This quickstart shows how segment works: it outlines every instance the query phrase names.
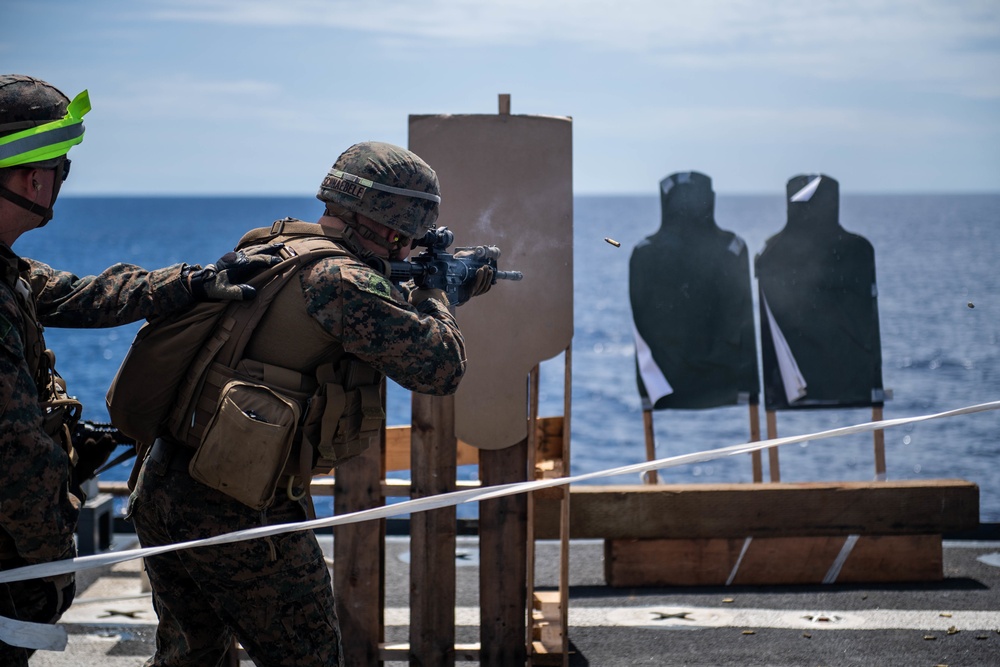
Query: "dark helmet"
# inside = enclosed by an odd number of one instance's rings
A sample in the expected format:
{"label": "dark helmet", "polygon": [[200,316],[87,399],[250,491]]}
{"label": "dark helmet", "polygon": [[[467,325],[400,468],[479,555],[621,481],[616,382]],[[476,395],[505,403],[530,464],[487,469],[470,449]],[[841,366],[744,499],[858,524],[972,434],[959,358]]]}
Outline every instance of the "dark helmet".
{"label": "dark helmet", "polygon": [[[0,76],[0,138],[55,121],[59,121],[65,117],[70,101],[62,92],[47,82],[26,75],[7,74]],[[51,168],[57,166],[65,154],[65,150],[58,155],[43,155],[44,159],[16,162],[16,155],[8,155],[0,151],[0,161],[15,162],[4,166]],[[81,138],[83,129],[81,125],[71,129],[65,134],[78,134]],[[12,153],[16,150],[21,154],[25,153],[22,145],[20,149],[12,144],[7,151]],[[44,137],[45,141],[57,139],[61,141],[66,138],[61,137]]]}
{"label": "dark helmet", "polygon": [[329,211],[335,214],[341,209],[365,216],[411,238],[422,236],[437,220],[440,201],[440,188],[436,174],[420,157],[405,149],[391,144],[379,142],[363,142],[353,145],[341,154],[320,186],[317,198],[327,203]]}

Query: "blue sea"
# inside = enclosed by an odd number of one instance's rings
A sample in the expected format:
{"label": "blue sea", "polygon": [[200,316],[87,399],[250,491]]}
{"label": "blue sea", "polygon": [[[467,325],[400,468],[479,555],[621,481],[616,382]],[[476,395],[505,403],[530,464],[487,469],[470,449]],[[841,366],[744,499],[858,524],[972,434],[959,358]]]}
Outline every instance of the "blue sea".
{"label": "blue sea", "polygon": [[[1000,399],[1000,195],[842,195],[840,221],[847,230],[865,236],[875,247],[885,387],[894,393],[884,410],[886,420],[928,414]],[[645,460],[643,421],[635,376],[628,292],[628,262],[632,246],[659,228],[660,204],[656,193],[649,196],[579,196],[574,201],[575,327],[572,351],[572,473],[604,470]],[[321,211],[313,197],[65,197],[57,203],[55,219],[43,230],[26,233],[13,247],[18,253],[82,275],[94,273],[120,260],[154,268],[177,262],[208,263],[230,249],[245,230],[287,215],[313,221]],[[1000,410],[888,429],[884,434],[889,479],[963,478],[980,485],[982,522],[1000,522]],[[46,336],[72,392],[85,403],[84,418],[106,422],[105,392],[138,327],[139,323],[106,330],[47,330]],[[871,434],[785,445],[780,451],[782,482],[869,480],[875,476]],[[745,405],[703,411],[660,411],[653,414],[659,458],[749,441],[749,411]],[[781,192],[771,196],[717,196],[716,217],[719,226],[743,237],[753,257],[784,224],[785,204]],[[751,482],[751,458],[742,456],[663,470],[660,478],[667,483]],[[871,421],[871,409],[778,412],[779,436],[804,434]],[[563,355],[541,364],[541,415],[563,414]],[[389,425],[409,423],[408,393],[390,383],[388,402]],[[105,473],[104,479],[125,479],[130,466],[123,465]],[[639,477],[608,477],[596,483],[640,483]],[[607,236],[622,243],[618,249],[603,241]],[[475,477],[475,470],[461,469],[460,477]],[[462,239],[463,243],[487,243],[489,239]]]}

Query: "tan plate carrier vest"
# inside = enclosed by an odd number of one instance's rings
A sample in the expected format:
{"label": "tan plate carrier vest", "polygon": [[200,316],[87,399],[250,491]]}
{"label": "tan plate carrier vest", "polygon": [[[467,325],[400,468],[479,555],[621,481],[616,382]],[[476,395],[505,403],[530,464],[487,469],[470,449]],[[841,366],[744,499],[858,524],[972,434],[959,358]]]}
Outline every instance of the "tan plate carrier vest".
{"label": "tan plate carrier vest", "polygon": [[[306,487],[313,474],[325,474],[341,462],[364,451],[379,434],[385,418],[381,394],[382,375],[371,366],[346,353],[308,313],[300,285],[291,279],[302,266],[325,256],[355,258],[344,246],[341,234],[314,224],[286,218],[269,227],[252,230],[242,238],[236,249],[272,243],[284,243],[281,255],[284,261],[251,280],[258,292],[254,301],[230,303],[201,346],[178,387],[159,433],[196,450],[188,470],[194,478],[258,510],[270,505],[280,482],[294,499],[292,488],[296,476]],[[128,400],[114,385],[109,392],[109,413],[115,400]],[[157,356],[155,349],[136,356],[135,344],[129,354],[149,361]],[[116,379],[117,385],[130,361],[127,357]]]}

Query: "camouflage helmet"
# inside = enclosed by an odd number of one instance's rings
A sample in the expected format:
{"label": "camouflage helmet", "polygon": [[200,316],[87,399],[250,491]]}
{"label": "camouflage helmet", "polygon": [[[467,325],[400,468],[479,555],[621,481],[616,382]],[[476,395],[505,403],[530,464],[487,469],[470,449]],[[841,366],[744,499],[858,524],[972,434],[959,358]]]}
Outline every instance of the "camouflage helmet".
{"label": "camouflage helmet", "polygon": [[0,75],[0,167],[27,167],[52,168],[58,165],[72,146],[82,141],[84,130],[81,118],[90,110],[89,99],[84,91],[71,103],[68,97],[49,83],[29,76],[13,74]]}
{"label": "camouflage helmet", "polygon": [[340,155],[321,185],[317,197],[328,204],[331,211],[341,208],[367,217],[411,238],[419,236],[435,225],[441,200],[438,179],[433,169],[414,153],[392,144],[370,141],[353,145]]}

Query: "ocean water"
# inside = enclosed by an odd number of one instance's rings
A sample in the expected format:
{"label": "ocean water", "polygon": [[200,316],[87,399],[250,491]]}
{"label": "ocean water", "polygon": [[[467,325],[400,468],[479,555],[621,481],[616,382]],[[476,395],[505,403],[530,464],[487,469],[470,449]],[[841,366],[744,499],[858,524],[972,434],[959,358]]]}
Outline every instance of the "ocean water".
{"label": "ocean water", "polygon": [[[847,230],[865,236],[875,247],[885,387],[894,393],[884,410],[885,419],[923,415],[1000,399],[1000,195],[842,195],[840,221]],[[572,362],[572,473],[594,472],[645,460],[642,413],[635,377],[628,293],[628,262],[632,246],[660,226],[659,198],[653,196],[577,197],[574,203],[575,317]],[[97,272],[119,260],[154,268],[176,262],[209,263],[229,249],[244,231],[287,215],[313,221],[320,209],[312,197],[208,198],[107,198],[66,196],[57,203],[56,216],[46,229],[25,234],[15,245],[15,251],[81,275]],[[959,478],[980,485],[982,522],[1000,522],[1000,410],[888,429],[884,434],[889,479]],[[46,330],[47,340],[72,391],[85,403],[84,418],[106,422],[105,393],[139,323],[107,330]],[[788,445],[779,449],[783,482],[865,480],[874,478],[873,438],[868,434]],[[720,447],[749,441],[749,411],[745,405],[699,411],[659,411],[653,414],[659,458]],[[785,203],[780,193],[773,196],[718,196],[716,210],[718,226],[739,234],[747,243],[752,257],[784,225]],[[778,412],[778,435],[799,435],[870,421],[871,409]],[[749,455],[668,469],[660,477],[668,483],[750,482],[752,478]],[[560,355],[541,364],[541,415],[562,415],[564,358]],[[389,424],[409,423],[409,394],[390,383],[388,401]],[[128,464],[104,473],[106,479],[125,479]],[[597,483],[639,483],[638,477],[607,477]],[[620,249],[604,242],[605,236],[619,241]],[[462,470],[461,477],[473,477],[476,470]]]}

